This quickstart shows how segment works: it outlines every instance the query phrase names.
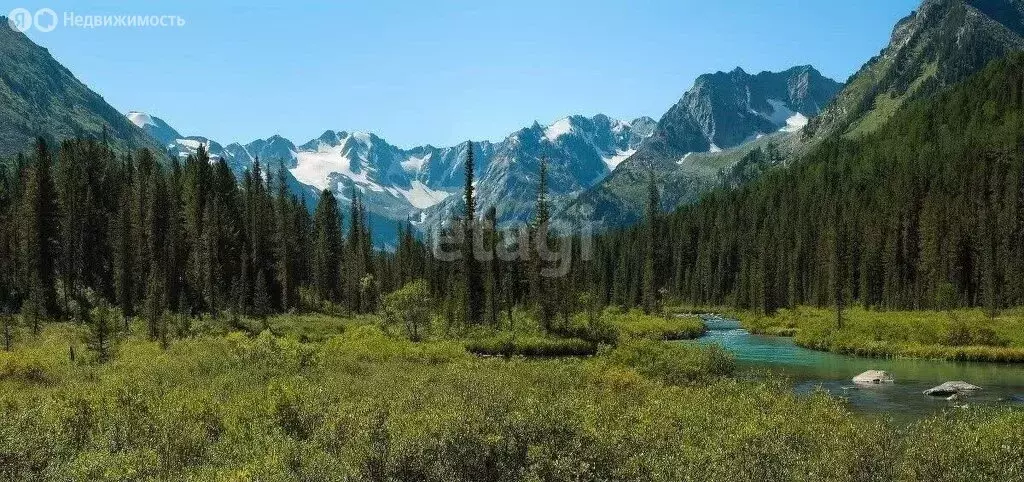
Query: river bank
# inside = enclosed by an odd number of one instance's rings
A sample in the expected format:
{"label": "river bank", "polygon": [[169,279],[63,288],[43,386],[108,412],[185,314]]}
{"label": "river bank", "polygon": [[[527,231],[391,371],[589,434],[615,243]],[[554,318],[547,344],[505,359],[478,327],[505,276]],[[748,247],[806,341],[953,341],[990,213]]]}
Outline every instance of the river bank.
{"label": "river bank", "polygon": [[[751,333],[735,320],[712,317],[704,320],[710,330],[697,342],[722,346],[735,357],[740,367],[750,371],[765,371],[791,379],[794,392],[808,394],[823,391],[847,401],[856,410],[904,420],[915,420],[947,410],[965,406],[1007,406],[1020,407],[1024,396],[1024,365],[899,358],[874,359],[813,350],[797,345],[792,338]],[[965,399],[953,401],[923,395],[923,391],[950,380],[966,380],[983,388]],[[883,370],[893,374],[896,383],[867,387],[857,387],[852,382],[853,376],[868,370]]]}
{"label": "river bank", "polygon": [[979,309],[965,309],[946,311],[873,311],[858,307],[845,310],[840,323],[834,310],[806,307],[792,309],[783,309],[770,316],[760,315],[750,312],[742,312],[734,315],[750,333],[780,336],[791,336],[797,345],[814,350],[871,358],[915,358],[935,360],[1011,363],[1024,363],[1024,313],[1020,309],[1008,310],[991,317]]}

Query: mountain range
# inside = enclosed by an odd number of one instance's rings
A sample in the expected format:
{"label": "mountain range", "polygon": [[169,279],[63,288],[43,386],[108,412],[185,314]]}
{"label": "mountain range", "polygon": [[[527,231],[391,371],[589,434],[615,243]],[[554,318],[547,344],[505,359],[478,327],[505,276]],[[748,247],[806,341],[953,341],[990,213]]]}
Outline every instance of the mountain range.
{"label": "mountain range", "polygon": [[531,216],[540,158],[547,158],[550,170],[549,184],[553,197],[562,197],[583,191],[603,179],[623,160],[636,151],[643,141],[652,134],[655,124],[653,119],[642,117],[626,123],[603,115],[566,117],[544,127],[537,123],[514,132],[501,142],[468,142],[448,147],[421,146],[402,150],[373,133],[328,130],[316,138],[299,145],[278,135],[244,144],[234,143],[225,145],[203,136],[185,136],[155,115],[134,111],[127,114],[128,119],[162,145],[171,156],[184,157],[195,153],[201,145],[205,145],[213,159],[224,159],[238,176],[257,159],[271,169],[281,163],[310,196],[328,188],[345,205],[351,202],[354,193],[363,199],[370,212],[392,222],[409,220],[419,226],[450,218],[459,207],[464,182],[464,163],[469,146],[473,148],[480,206],[500,206],[499,214],[503,223],[524,221]]}
{"label": "mountain range", "polygon": [[843,85],[825,77],[811,66],[798,66],[779,73],[763,72],[753,75],[738,67],[734,71],[702,75],[682,97],[658,122],[653,134],[610,176],[569,203],[560,214],[562,222],[580,216],[603,228],[635,222],[642,214],[648,185],[653,178],[662,192],[663,208],[670,208],[692,201],[716,185],[718,172],[739,160],[728,150],[745,148],[772,139],[793,137],[830,102]]}
{"label": "mountain range", "polygon": [[[239,174],[257,158],[273,167],[280,161],[309,192],[330,189],[344,206],[352,200],[353,191],[365,200],[370,212],[391,223],[408,220],[421,227],[435,226],[461,213],[464,161],[468,147],[473,146],[479,207],[496,206],[500,224],[507,225],[526,222],[533,216],[540,160],[547,160],[549,195],[557,208],[579,206],[625,178],[634,186],[646,186],[646,177],[637,184],[634,173],[651,169],[644,163],[672,158],[671,166],[676,168],[678,159],[701,152],[711,155],[778,133],[794,134],[827,104],[842,85],[823,76],[811,66],[800,66],[778,73],[748,74],[741,69],[705,75],[657,122],[646,116],[623,122],[599,113],[591,117],[572,115],[543,126],[538,122],[514,132],[499,142],[468,142],[449,147],[420,146],[409,149],[398,148],[375,134],[329,130],[302,145],[277,136],[244,144],[233,143],[226,146],[202,136],[184,136],[154,115],[132,111],[126,116],[163,145],[172,156],[187,156],[204,143],[213,157],[222,158]],[[597,205],[601,217],[617,212],[606,205]],[[708,188],[695,185],[683,192],[702,193]],[[634,220],[618,218],[608,226]]]}
{"label": "mountain range", "polygon": [[55,140],[78,135],[105,136],[121,151],[147,147],[181,158],[205,144],[213,157],[225,160],[237,175],[259,158],[271,170],[281,162],[288,171],[290,188],[311,200],[323,188],[332,191],[345,207],[356,193],[365,200],[377,241],[389,240],[396,224],[408,220],[425,229],[459,213],[466,151],[473,149],[480,211],[495,205],[503,225],[522,223],[532,217],[540,159],[548,161],[550,194],[555,203],[557,221],[565,224],[582,216],[606,228],[635,222],[642,214],[648,184],[653,180],[661,192],[662,208],[668,210],[696,200],[709,190],[787,163],[830,136],[858,136],[873,132],[905,102],[930,95],[962,80],[992,60],[1024,47],[1024,0],[928,0],[896,25],[888,45],[843,84],[827,78],[811,66],[799,66],[778,72],[749,73],[740,68],[702,75],[657,122],[646,116],[624,122],[604,115],[569,116],[545,125],[535,122],[498,141],[465,142],[454,146],[399,148],[374,133],[329,130],[301,144],[277,135],[244,143],[222,143],[195,133],[185,135],[156,116],[136,111],[123,116],[19,31],[0,29],[0,158],[28,149],[36,135]]}

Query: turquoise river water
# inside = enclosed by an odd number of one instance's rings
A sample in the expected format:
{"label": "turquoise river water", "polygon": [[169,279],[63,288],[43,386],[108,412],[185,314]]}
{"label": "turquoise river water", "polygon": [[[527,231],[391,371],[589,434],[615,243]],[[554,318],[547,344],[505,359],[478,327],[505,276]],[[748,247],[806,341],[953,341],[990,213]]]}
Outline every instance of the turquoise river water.
{"label": "turquoise river water", "polygon": [[[697,342],[719,344],[734,355],[742,368],[766,369],[792,379],[796,393],[807,393],[820,389],[848,400],[853,408],[860,411],[881,412],[899,418],[912,418],[933,413],[948,407],[983,404],[1024,406],[1024,365],[954,362],[908,359],[868,359],[809,350],[795,345],[790,338],[754,335],[743,329],[737,321],[708,316],[703,319],[709,331]],[[982,390],[961,400],[954,401],[923,395],[923,391],[947,381],[961,380],[980,386]],[[851,379],[858,374],[871,369],[887,371],[895,377],[895,383],[856,388]]]}

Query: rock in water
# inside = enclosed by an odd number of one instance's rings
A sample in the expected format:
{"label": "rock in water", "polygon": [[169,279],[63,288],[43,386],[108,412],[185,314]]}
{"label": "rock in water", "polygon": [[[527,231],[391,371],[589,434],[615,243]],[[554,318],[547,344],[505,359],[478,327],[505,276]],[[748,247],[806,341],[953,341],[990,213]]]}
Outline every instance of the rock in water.
{"label": "rock in water", "polygon": [[963,381],[950,381],[936,387],[923,391],[924,395],[945,397],[955,395],[981,390],[981,387],[976,386]]}
{"label": "rock in water", "polygon": [[892,375],[887,372],[879,370],[869,370],[853,378],[853,383],[860,385],[869,385],[887,383],[894,383],[895,381]]}

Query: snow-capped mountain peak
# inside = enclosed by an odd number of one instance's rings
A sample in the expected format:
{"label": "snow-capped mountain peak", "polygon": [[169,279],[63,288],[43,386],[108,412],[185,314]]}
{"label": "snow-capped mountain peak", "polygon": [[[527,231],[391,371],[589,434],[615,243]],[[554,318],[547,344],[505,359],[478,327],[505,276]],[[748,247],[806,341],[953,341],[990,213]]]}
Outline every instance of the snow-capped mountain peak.
{"label": "snow-capped mountain peak", "polygon": [[643,117],[626,122],[601,115],[590,117],[575,115],[565,117],[543,127],[538,123],[513,133],[500,143],[475,142],[440,148],[429,145],[407,149],[398,148],[371,132],[326,130],[321,135],[299,146],[279,135],[246,143],[231,143],[225,147],[205,137],[180,135],[157,117],[133,111],[127,117],[161,140],[173,156],[183,157],[194,154],[200,145],[206,145],[213,160],[223,159],[239,178],[257,159],[270,170],[283,163],[294,183],[293,189],[311,197],[325,189],[330,190],[344,204],[351,202],[353,192],[362,197],[372,215],[390,224],[379,228],[392,228],[396,221],[420,219],[429,223],[448,218],[459,202],[467,150],[473,149],[481,206],[498,205],[502,222],[528,218],[532,213],[539,159],[548,158],[551,196],[556,198],[579,192],[604,178],[624,159],[634,152],[653,131],[656,124],[651,118]]}

